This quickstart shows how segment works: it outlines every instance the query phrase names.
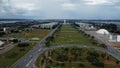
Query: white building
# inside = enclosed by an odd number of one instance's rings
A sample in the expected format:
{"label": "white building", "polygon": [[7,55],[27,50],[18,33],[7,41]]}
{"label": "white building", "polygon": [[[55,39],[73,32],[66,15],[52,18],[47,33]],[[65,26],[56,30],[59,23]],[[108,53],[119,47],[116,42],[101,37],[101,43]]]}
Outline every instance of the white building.
{"label": "white building", "polygon": [[38,25],[41,27],[39,28],[48,28],[52,29],[53,26],[59,23],[57,22],[53,22],[51,23],[47,23]]}
{"label": "white building", "polygon": [[95,27],[91,24],[85,23],[79,22],[81,23],[77,22],[75,24],[79,25],[80,28],[91,30],[91,29],[95,29]]}
{"label": "white building", "polygon": [[63,24],[66,24],[66,20],[65,19]]}
{"label": "white building", "polygon": [[109,37],[109,41],[112,42],[120,42],[120,35],[110,35]]}
{"label": "white building", "polygon": [[100,30],[96,31],[97,34],[102,34],[107,35],[111,34],[105,29],[98,29]]}
{"label": "white building", "polygon": [[12,28],[6,27],[2,27],[4,28],[0,28],[0,32],[9,33],[10,33],[10,29]]}

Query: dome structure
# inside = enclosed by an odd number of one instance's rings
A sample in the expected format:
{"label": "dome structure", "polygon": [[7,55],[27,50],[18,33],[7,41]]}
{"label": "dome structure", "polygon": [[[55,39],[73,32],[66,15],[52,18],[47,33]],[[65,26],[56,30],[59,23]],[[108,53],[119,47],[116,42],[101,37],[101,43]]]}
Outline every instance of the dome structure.
{"label": "dome structure", "polygon": [[100,30],[96,31],[96,33],[101,34],[108,34],[106,35],[111,34],[105,29],[98,29]]}
{"label": "dome structure", "polygon": [[0,41],[0,45],[1,47],[4,43],[5,42]]}

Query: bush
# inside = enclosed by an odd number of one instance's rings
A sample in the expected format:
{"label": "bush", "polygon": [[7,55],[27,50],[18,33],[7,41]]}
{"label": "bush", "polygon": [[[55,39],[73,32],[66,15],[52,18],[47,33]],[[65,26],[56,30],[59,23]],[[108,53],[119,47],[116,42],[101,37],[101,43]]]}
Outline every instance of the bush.
{"label": "bush", "polygon": [[63,61],[61,62],[68,61],[68,57],[64,55],[60,55],[58,56],[57,57],[57,61]]}
{"label": "bush", "polygon": [[100,67],[104,67],[104,63],[102,62],[98,61],[96,62],[92,62],[93,65]]}
{"label": "bush", "polygon": [[50,41],[46,41],[45,43],[46,47],[50,47]]}
{"label": "bush", "polygon": [[120,62],[120,61],[116,61],[116,64],[119,64]]}
{"label": "bush", "polygon": [[21,47],[25,47],[29,46],[29,43],[20,43],[16,46]]}
{"label": "bush", "polygon": [[85,65],[80,63],[79,66],[81,67],[85,67],[83,66]]}
{"label": "bush", "polygon": [[12,41],[13,43],[17,43],[18,41],[18,39],[13,39]]}
{"label": "bush", "polygon": [[0,32],[0,37],[4,35],[6,34],[4,32]]}
{"label": "bush", "polygon": [[98,60],[99,54],[96,52],[88,52],[89,56],[88,54],[87,59],[89,62],[96,62],[100,60]]}

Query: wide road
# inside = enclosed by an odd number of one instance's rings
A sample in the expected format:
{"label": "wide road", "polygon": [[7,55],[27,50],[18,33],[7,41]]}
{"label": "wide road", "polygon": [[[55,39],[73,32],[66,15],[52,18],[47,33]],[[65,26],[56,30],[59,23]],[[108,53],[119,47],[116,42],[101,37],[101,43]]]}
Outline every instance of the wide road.
{"label": "wide road", "polygon": [[[33,63],[34,58],[35,60],[40,53],[41,51],[41,49],[43,49],[44,44],[45,46],[46,38],[48,38],[50,35],[51,37],[58,28],[59,28],[60,24],[56,27],[56,28],[52,30],[49,34],[42,39],[38,45],[37,45],[31,50],[23,57],[14,64],[11,66],[11,68],[34,68],[32,63],[32,65],[31,64],[32,61]],[[33,66],[31,67],[28,66]]]}

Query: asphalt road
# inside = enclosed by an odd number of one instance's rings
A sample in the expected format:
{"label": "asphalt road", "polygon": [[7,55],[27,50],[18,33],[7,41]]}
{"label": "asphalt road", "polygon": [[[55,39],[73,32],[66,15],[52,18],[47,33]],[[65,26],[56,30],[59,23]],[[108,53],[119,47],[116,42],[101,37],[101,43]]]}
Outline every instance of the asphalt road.
{"label": "asphalt road", "polygon": [[60,25],[59,25],[54,29],[45,37],[44,37],[38,45],[35,46],[37,47],[35,47],[23,57],[10,67],[11,68],[34,68],[34,64],[31,62],[35,61],[35,60],[39,55],[40,53],[41,55],[43,47],[45,44],[47,36],[48,37],[53,35],[56,30],[57,30]]}

